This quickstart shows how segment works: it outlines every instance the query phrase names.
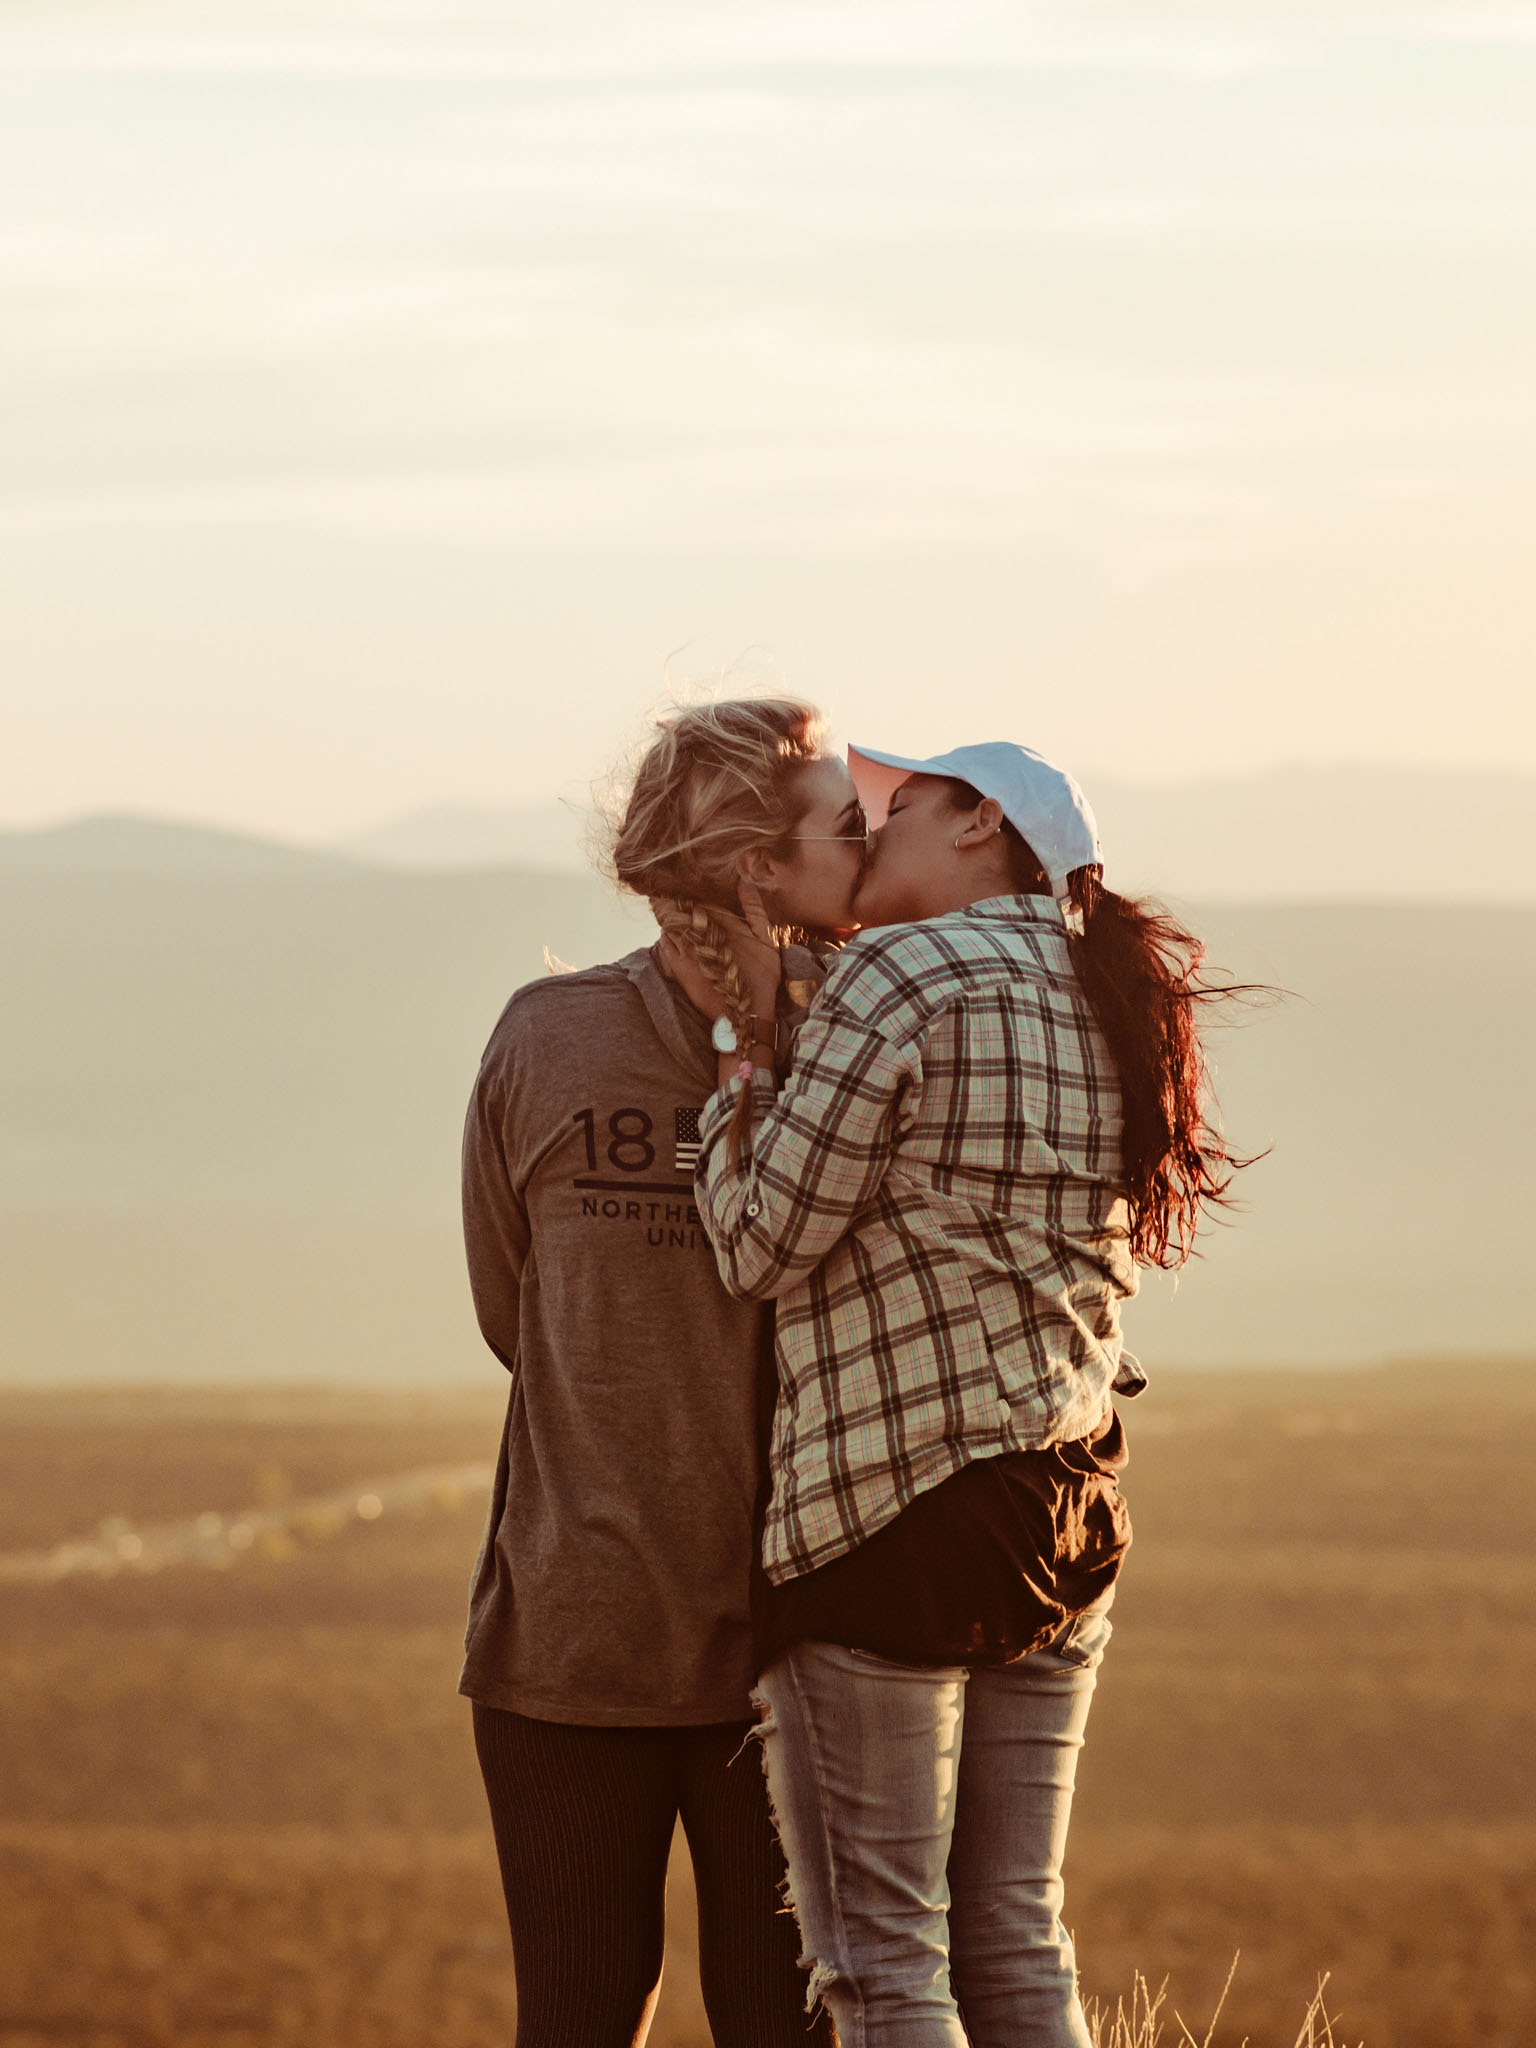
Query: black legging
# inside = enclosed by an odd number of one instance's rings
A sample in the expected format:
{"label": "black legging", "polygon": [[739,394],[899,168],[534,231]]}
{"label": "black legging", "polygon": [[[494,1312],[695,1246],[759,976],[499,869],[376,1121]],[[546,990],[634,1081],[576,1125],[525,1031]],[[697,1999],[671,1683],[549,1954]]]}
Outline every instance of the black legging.
{"label": "black legging", "polygon": [[661,1972],[664,1943],[664,1882],[674,1826],[680,1815],[692,1856],[697,1889],[701,1988],[716,2048],[830,2048],[836,2036],[821,2012],[813,2025],[805,2015],[806,1975],[797,1965],[797,1930],[778,1893],[785,1866],[770,1820],[758,1747],[743,1724],[666,1728],[598,1728],[543,1722],[475,1704],[475,1740],[492,1816],[513,1942],[518,2006],[516,2048],[629,2048],[645,2039]]}

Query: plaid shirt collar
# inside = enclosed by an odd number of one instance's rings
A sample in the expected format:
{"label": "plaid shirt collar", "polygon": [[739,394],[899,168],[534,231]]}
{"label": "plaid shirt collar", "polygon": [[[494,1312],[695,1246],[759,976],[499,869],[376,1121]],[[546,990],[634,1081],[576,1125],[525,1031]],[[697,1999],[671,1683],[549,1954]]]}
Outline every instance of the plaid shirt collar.
{"label": "plaid shirt collar", "polygon": [[952,915],[978,922],[1002,921],[1010,923],[1041,922],[1058,928],[1062,927],[1061,913],[1054,899],[1048,896],[1011,894],[1002,894],[973,902]]}

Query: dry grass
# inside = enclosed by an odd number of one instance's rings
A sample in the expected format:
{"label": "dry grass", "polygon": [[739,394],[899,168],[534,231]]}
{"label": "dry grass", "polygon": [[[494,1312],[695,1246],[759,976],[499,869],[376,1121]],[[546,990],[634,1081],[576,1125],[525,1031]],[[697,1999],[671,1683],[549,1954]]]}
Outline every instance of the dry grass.
{"label": "dry grass", "polygon": [[[1129,1999],[1117,1999],[1112,2012],[1095,2000],[1089,2006],[1087,2016],[1095,2048],[1160,2048],[1168,2027],[1164,2010],[1167,2000],[1167,1981],[1154,1993],[1143,1976],[1135,1974]],[[1347,2048],[1345,2043],[1336,2039],[1332,2020],[1324,2004],[1328,1977],[1322,1977],[1308,2005],[1292,2048]],[[1234,1958],[1214,2015],[1200,2038],[1177,2012],[1172,2021],[1178,2029],[1179,2048],[1214,2048],[1221,2013],[1237,1971],[1239,1958]]]}
{"label": "dry grass", "polygon": [[[1068,1876],[1069,1909],[1104,2048],[1202,2043],[1234,1951],[1243,1953],[1211,2047],[1527,2048],[1536,2035],[1536,1749],[1531,1741],[1533,1544],[1531,1380],[1501,1387],[1497,1426],[1450,1433],[1427,1404],[1436,1381],[1195,1381],[1164,1384],[1133,1440],[1138,1542],[1090,1735]],[[505,1927],[456,1674],[464,1581],[479,1531],[468,1506],[351,1523],[232,1569],[0,1589],[0,2044],[25,2048],[486,2048],[511,2041],[513,2004]],[[412,1467],[484,1458],[496,1431],[499,1387],[479,1399],[233,1396],[7,1398],[0,1405],[0,1550],[42,1547],[91,1530],[107,1515],[151,1521],[341,1488]],[[692,1973],[691,1874],[674,1865],[669,1962],[654,2048],[701,2048],[708,2038]],[[1324,1970],[1328,2002],[1298,2028]]]}

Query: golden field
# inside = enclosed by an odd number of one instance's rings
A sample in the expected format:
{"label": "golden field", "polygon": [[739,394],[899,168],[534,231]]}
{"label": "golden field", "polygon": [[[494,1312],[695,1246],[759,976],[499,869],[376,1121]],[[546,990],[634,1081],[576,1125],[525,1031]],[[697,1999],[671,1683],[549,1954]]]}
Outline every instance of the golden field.
{"label": "golden field", "polygon": [[[1128,1415],[1137,1537],[1087,1746],[1068,1882],[1086,1989],[1113,2002],[1139,1969],[1201,2033],[1235,1950],[1242,1956],[1217,2039],[1289,2046],[1321,1970],[1342,2040],[1379,2048],[1527,2048],[1536,2037],[1536,1488],[1536,1369],[1437,1363],[1344,1374],[1164,1373]],[[456,1673],[464,1587],[480,1531],[474,1490],[425,1497],[373,1517],[303,1514],[286,1534],[269,1526],[229,1563],[0,1585],[0,2044],[25,2048],[486,2048],[513,2036],[512,1973],[491,1848]],[[0,1555],[39,1553],[108,1524],[115,1531],[346,1495],[424,1467],[459,1467],[493,1457],[503,1388],[424,1394],[231,1389],[0,1394]],[[657,2048],[708,2042],[690,1966],[690,1877],[678,1865]]]}

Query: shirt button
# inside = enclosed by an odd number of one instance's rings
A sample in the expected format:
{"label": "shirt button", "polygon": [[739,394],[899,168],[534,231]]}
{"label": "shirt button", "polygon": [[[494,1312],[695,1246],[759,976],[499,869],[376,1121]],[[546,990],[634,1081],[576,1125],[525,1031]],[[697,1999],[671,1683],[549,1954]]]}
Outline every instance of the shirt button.
{"label": "shirt button", "polygon": [[761,1212],[762,1204],[755,1196],[745,1204],[745,1213],[750,1218],[756,1218]]}
{"label": "shirt button", "polygon": [[997,1410],[999,1419],[1005,1422],[1011,1422],[1012,1412],[1010,1402],[1000,1397],[997,1402]]}

